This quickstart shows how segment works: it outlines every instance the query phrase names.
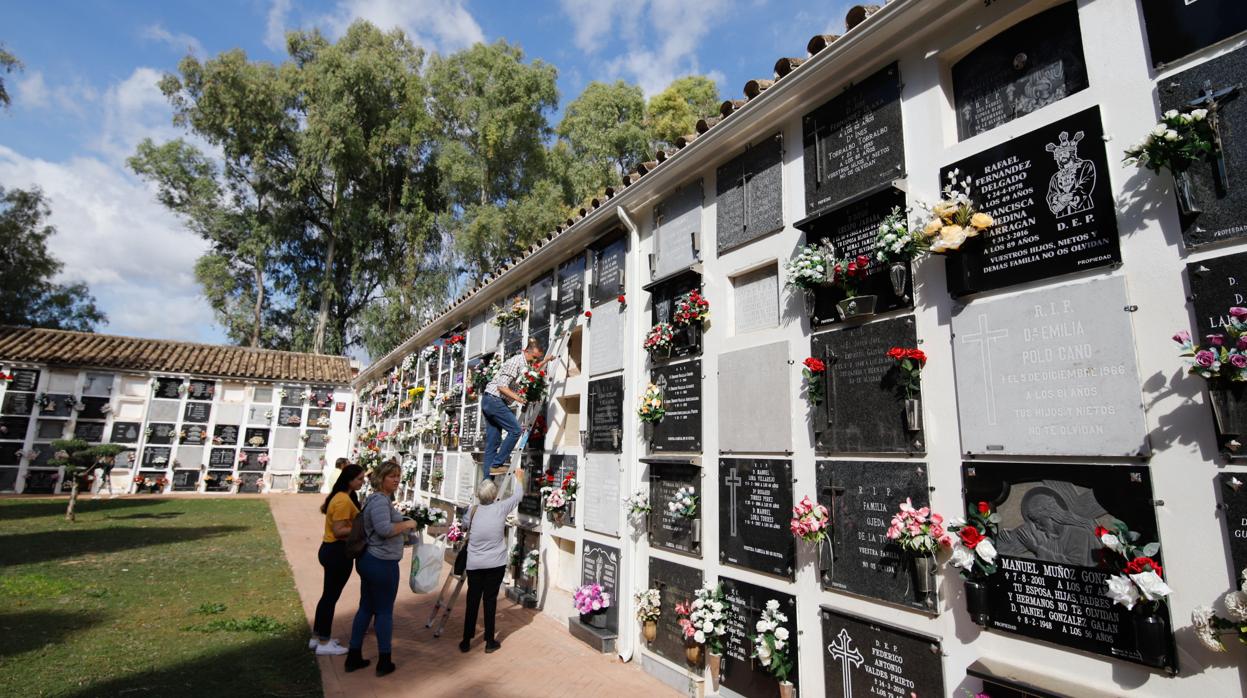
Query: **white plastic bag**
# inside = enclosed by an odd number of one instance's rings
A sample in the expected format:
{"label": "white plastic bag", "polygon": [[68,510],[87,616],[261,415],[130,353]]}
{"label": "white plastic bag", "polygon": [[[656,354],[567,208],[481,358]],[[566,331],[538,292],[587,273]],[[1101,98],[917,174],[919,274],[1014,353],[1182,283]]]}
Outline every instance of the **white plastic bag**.
{"label": "white plastic bag", "polygon": [[429,593],[437,590],[444,558],[443,548],[440,540],[431,543],[417,542],[413,548],[412,560],[409,577],[409,585],[412,593]]}

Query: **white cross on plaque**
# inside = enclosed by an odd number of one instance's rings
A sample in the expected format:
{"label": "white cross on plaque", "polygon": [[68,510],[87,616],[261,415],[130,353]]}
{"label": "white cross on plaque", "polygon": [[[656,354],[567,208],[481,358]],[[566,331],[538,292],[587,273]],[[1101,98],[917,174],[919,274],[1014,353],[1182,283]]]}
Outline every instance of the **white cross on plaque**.
{"label": "white cross on plaque", "polygon": [[845,628],[842,628],[837,637],[839,641],[828,645],[828,651],[835,660],[842,661],[843,694],[845,698],[852,698],[851,672],[853,667],[860,666],[864,660],[861,654],[852,644],[852,639]]}
{"label": "white cross on plaque", "polygon": [[736,501],[738,488],[742,483],[737,467],[731,467],[731,474],[727,477],[725,481],[729,488],[730,510],[729,518],[730,520],[730,536],[734,537],[737,536],[737,510]]}
{"label": "white cross on plaque", "polygon": [[1009,336],[1009,330],[988,330],[988,319],[986,314],[979,314],[978,319],[978,333],[962,335],[961,340],[962,344],[977,344],[980,352],[980,366],[982,371],[985,394],[984,396],[988,414],[988,424],[993,426],[998,424],[994,387],[994,374],[991,367],[991,358],[990,343]]}

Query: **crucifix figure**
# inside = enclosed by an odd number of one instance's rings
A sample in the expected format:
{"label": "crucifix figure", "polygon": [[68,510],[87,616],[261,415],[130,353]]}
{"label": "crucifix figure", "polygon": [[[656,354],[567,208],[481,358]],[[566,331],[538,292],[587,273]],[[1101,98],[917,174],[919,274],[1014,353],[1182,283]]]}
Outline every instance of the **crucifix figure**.
{"label": "crucifix figure", "polygon": [[829,644],[827,648],[833,659],[842,662],[843,698],[852,698],[852,685],[851,676],[853,667],[860,666],[864,660],[862,655],[852,644],[852,639],[846,629],[842,628],[837,636],[838,642]]}
{"label": "crucifix figure", "polygon": [[1225,196],[1228,191],[1228,174],[1219,124],[1219,114],[1221,106],[1226,102],[1236,97],[1239,89],[1238,84],[1218,90],[1213,89],[1210,81],[1205,81],[1198,98],[1187,103],[1187,106],[1206,109],[1208,122],[1213,134],[1215,161],[1215,182],[1218,189],[1218,196]]}
{"label": "crucifix figure", "polygon": [[977,344],[980,352],[980,365],[982,370],[985,394],[985,402],[988,413],[988,424],[994,426],[998,424],[994,386],[994,374],[991,367],[991,357],[990,344],[996,340],[1008,337],[1009,330],[988,331],[988,319],[986,314],[979,314],[978,319],[978,332],[961,336],[961,344]]}
{"label": "crucifix figure", "polygon": [[733,466],[729,475],[725,481],[729,488],[730,510],[730,536],[735,538],[738,534],[737,529],[737,489],[742,483],[738,468]]}

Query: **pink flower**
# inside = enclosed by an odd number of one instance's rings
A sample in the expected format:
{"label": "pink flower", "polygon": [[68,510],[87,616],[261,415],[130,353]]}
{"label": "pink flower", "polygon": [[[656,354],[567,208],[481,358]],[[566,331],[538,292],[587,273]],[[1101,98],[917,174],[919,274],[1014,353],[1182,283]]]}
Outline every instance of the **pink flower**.
{"label": "pink flower", "polygon": [[1210,350],[1201,350],[1195,353],[1194,360],[1196,364],[1204,368],[1211,368],[1215,362],[1215,356]]}
{"label": "pink flower", "polygon": [[1247,335],[1240,337],[1237,341],[1236,347],[1241,350],[1242,349],[1247,349]]}
{"label": "pink flower", "polygon": [[1223,346],[1225,337],[1224,335],[1216,334],[1206,336],[1207,344],[1211,346]]}
{"label": "pink flower", "polygon": [[891,540],[895,540],[899,538],[901,534],[900,528],[894,523],[886,532],[886,537]]}
{"label": "pink flower", "polygon": [[1230,355],[1229,359],[1229,363],[1236,368],[1241,369],[1247,367],[1247,356],[1238,353]]}
{"label": "pink flower", "polygon": [[1247,317],[1247,308],[1241,307],[1232,307],[1228,310],[1230,315],[1235,318],[1242,318]]}
{"label": "pink flower", "polygon": [[1172,339],[1176,342],[1180,344],[1185,344],[1191,341],[1191,337],[1189,331],[1182,330],[1173,335]]}

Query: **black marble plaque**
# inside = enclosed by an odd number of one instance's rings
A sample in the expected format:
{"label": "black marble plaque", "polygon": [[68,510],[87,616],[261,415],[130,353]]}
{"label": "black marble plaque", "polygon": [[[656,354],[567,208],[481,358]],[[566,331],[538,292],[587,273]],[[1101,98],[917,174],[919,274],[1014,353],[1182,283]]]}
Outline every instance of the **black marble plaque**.
{"label": "black marble plaque", "polygon": [[781,174],[783,150],[782,134],[776,133],[757,142],[735,158],[717,169],[717,250],[719,255],[782,228],[782,179]]}
{"label": "black marble plaque", "polygon": [[1236,589],[1242,580],[1241,573],[1247,566],[1247,485],[1242,484],[1247,480],[1247,476],[1239,477],[1243,473],[1223,472],[1218,474],[1217,479],[1231,561],[1230,586]]}
{"label": "black marble plaque", "polygon": [[189,399],[194,400],[211,401],[215,394],[215,381],[191,379],[188,384],[187,394]]}
{"label": "black marble plaque", "polygon": [[662,420],[652,425],[651,449],[656,452],[700,452],[702,419],[701,408],[701,360],[692,360],[653,368],[651,372],[651,381],[662,389],[666,412]]}
{"label": "black marble plaque", "polygon": [[167,447],[148,447],[143,450],[142,460],[141,462],[143,467],[161,468],[162,469],[169,466],[171,458],[171,448]]}
{"label": "black marble plaque", "polygon": [[528,338],[535,339],[543,350],[549,350],[551,342],[551,329],[548,324],[537,327],[530,326],[528,330]]}
{"label": "black marble plaque", "polygon": [[269,438],[270,430],[266,428],[246,428],[244,436],[244,446],[255,448],[267,447],[269,443]]}
{"label": "black marble plaque", "polygon": [[260,456],[267,455],[267,450],[255,450],[247,449],[241,452],[246,455],[246,461],[239,461],[239,470],[256,471],[262,471],[267,469],[267,463],[260,463]]}
{"label": "black marble plaque", "polygon": [[558,284],[556,310],[557,318],[560,323],[576,317],[584,310],[584,283],[585,259],[582,254],[561,265],[558,270]]}
{"label": "black marble plaque", "polygon": [[1239,0],[1141,0],[1143,15],[1151,57],[1155,67],[1160,67],[1234,35],[1247,29],[1247,5]]}
{"label": "black marble plaque", "polygon": [[311,388],[311,395],[309,400],[309,404],[318,408],[327,408],[332,404],[334,397],[334,392],[332,388],[322,386]]}
{"label": "black marble plaque", "polygon": [[963,140],[1035,111],[1087,88],[1089,83],[1082,49],[1077,5],[1071,1],[1037,14],[990,38],[952,66],[953,89],[959,136]]}
{"label": "black marble plaque", "polygon": [[262,473],[246,473],[240,475],[240,482],[238,491],[241,493],[256,493],[260,492],[260,488],[264,477]]}
{"label": "black marble plaque", "polygon": [[820,408],[824,413],[816,422],[816,450],[820,453],[869,453],[922,452],[925,448],[923,431],[909,431],[905,421],[903,395],[898,386],[899,373],[895,361],[885,355],[891,347],[916,348],[917,341],[913,318],[907,316],[816,334],[811,341],[811,355],[824,361],[826,368],[824,375],[825,399]]}
{"label": "black marble plaque", "polygon": [[[702,506],[701,467],[686,463],[651,463],[649,480],[652,511],[648,518],[648,537],[651,546],[692,554],[700,556],[700,532],[704,511]],[[697,502],[697,516],[690,519],[671,512],[667,507],[681,487],[693,487]]]}
{"label": "black marble plaque", "polygon": [[7,492],[12,492],[16,490],[17,477],[19,470],[16,468],[9,467],[7,468],[0,468],[0,491]]}
{"label": "black marble plaque", "polygon": [[604,592],[610,593],[611,603],[606,612],[606,629],[613,633],[619,632],[619,579],[621,567],[621,554],[618,548],[608,546],[586,539],[583,544],[581,584],[600,584]]}
{"label": "black marble plaque", "polygon": [[237,425],[219,425],[214,426],[213,443],[220,445],[236,445],[238,442],[239,428]]}
{"label": "black marble plaque", "polygon": [[430,481],[432,473],[432,454],[426,452],[422,457],[422,463],[420,471],[419,484],[420,491],[424,492],[428,492],[430,487]]}
{"label": "black marble plaque", "polygon": [[112,426],[112,431],[110,435],[109,442],[118,444],[133,443],[137,442],[140,434],[141,424],[136,422],[114,422]]}
{"label": "black marble plaque", "polygon": [[23,447],[23,443],[19,442],[6,442],[0,444],[0,466],[16,466],[20,464]]}
{"label": "black marble plaque", "polygon": [[227,492],[231,487],[231,483],[227,482],[226,478],[233,474],[231,470],[213,470],[208,472],[205,478],[205,492]]}
{"label": "black marble plaque", "polygon": [[900,98],[901,86],[897,64],[893,63],[848,88],[803,118],[804,171],[807,213],[812,213],[844,201],[904,176],[904,150]]}
{"label": "black marble plaque", "polygon": [[[1220,91],[1238,85],[1236,96],[1220,100],[1217,112],[1228,185],[1218,182],[1213,161],[1196,163],[1187,172],[1201,213],[1181,217],[1184,243],[1191,248],[1247,237],[1247,184],[1244,177],[1247,172],[1247,95],[1244,91],[1243,76],[1247,74],[1247,50],[1242,48],[1156,82],[1162,112],[1172,109],[1185,112],[1197,108],[1190,103],[1201,98],[1204,90]],[[1166,172],[1157,177],[1156,186],[1173,190],[1172,177]],[[1239,15],[1247,14],[1247,3],[1241,3]],[[1201,5],[1210,0],[1200,0],[1197,4]],[[1146,172],[1145,177],[1155,176]]]}
{"label": "black marble plaque", "polygon": [[50,393],[45,395],[47,402],[46,406],[41,406],[38,411],[39,416],[46,417],[69,417],[73,412],[72,406],[76,402],[72,395],[64,394],[52,394]]}
{"label": "black marble plaque", "polygon": [[0,440],[13,440],[24,441],[29,425],[30,419],[27,417],[0,417]]}
{"label": "black marble plaque", "polygon": [[54,493],[56,486],[59,481],[59,473],[55,470],[28,470],[26,476],[26,481],[23,493],[50,494]]}
{"label": "black marble plaque", "polygon": [[[859,295],[876,295],[876,313],[913,307],[912,281],[907,268],[902,294],[895,293],[890,277],[890,267],[876,258],[875,243],[880,222],[897,206],[903,210],[906,206],[905,193],[890,187],[884,190],[830,211],[812,220],[797,225],[806,232],[807,241],[812,244],[828,238],[834,246],[836,257],[852,259],[865,254],[870,260],[867,277],[859,285]],[[815,290],[815,308],[812,322],[818,324],[840,322],[840,318],[835,305],[846,297],[838,287],[821,287]]]}
{"label": "black marble plaque", "polygon": [[657,637],[649,647],[660,656],[680,666],[686,666],[685,644],[674,609],[677,604],[691,603],[695,596],[695,592],[704,584],[701,570],[689,567],[655,557],[649,557],[649,581],[648,588],[659,589],[661,614],[657,620]]}
{"label": "black marble plaque", "polygon": [[315,408],[309,408],[307,416],[307,426],[312,427],[327,428],[331,426],[331,412],[329,409]]}
{"label": "black marble plaque", "polygon": [[776,680],[757,660],[751,659],[755,643],[750,639],[757,634],[756,626],[769,600],[779,601],[779,610],[788,620],[780,626],[788,630],[789,638],[784,649],[792,661],[793,668],[788,678],[799,689],[797,613],[796,596],[721,576],[720,581],[727,603],[727,632],[723,639],[724,651],[721,663],[721,685],[746,698],[774,698],[777,694]]}
{"label": "black marble plaque", "polygon": [[818,501],[828,508],[831,518],[829,545],[831,558],[820,571],[823,588],[851,593],[921,610],[930,610],[914,589],[909,565],[899,547],[887,540],[885,534],[900,504],[910,497],[917,507],[925,506],[930,498],[925,464],[905,462],[818,461],[816,465]]}
{"label": "black marble plaque", "polygon": [[35,395],[31,393],[14,392],[11,390],[5,393],[2,408],[0,408],[0,412],[7,415],[29,415],[33,411]]}
{"label": "black marble plaque", "polygon": [[33,443],[32,448],[34,455],[29,461],[28,465],[35,467],[40,467],[47,466],[53,457],[55,452],[50,443]]}
{"label": "black marble plaque", "polygon": [[[1137,650],[1131,613],[1105,596],[1106,582],[1113,570],[1106,563],[1117,554],[1103,547],[1093,532],[1097,525],[1109,527],[1117,519],[1139,534],[1138,544],[1161,542],[1161,554],[1151,556],[1163,565],[1164,542],[1158,539],[1149,469],[1145,466],[1041,463],[1036,464],[971,462],[962,465],[966,506],[988,501],[1001,515],[996,544],[999,572],[988,579],[990,628],[1008,631],[1059,645],[1137,663],[1143,663]],[[1171,640],[1165,666],[1177,672],[1177,656]]]}
{"label": "black marble plaque", "polygon": [[197,470],[180,470],[173,473],[171,482],[173,491],[197,491],[200,472]]}
{"label": "black marble plaque", "polygon": [[90,422],[78,420],[75,425],[73,435],[74,439],[81,439],[89,443],[100,443],[104,440],[105,426],[105,422]]}
{"label": "black marble plaque", "polygon": [[543,482],[544,474],[542,464],[542,457],[540,453],[527,450],[521,454],[521,466],[525,472],[525,490],[518,505],[519,514],[535,517],[541,517],[542,500],[540,492]]}
{"label": "black marble plaque", "polygon": [[[522,320],[514,319],[503,324],[501,328],[501,337],[504,356],[511,356],[520,351],[523,347],[523,324]],[[442,374],[445,376],[449,374]]]}
{"label": "black marble plaque", "polygon": [[971,177],[973,201],[994,219],[994,225],[945,257],[949,291],[958,296],[1120,263],[1115,203],[1111,189],[1099,108],[1093,107],[942,168],[940,183],[948,183],[948,174],[956,169],[958,178]]}
{"label": "black marble plaque", "polygon": [[554,278],[552,274],[548,274],[531,283],[528,290],[530,324],[539,325],[548,324],[553,307],[552,299],[553,293]]}
{"label": "black marble plaque", "polygon": [[588,442],[585,446],[587,451],[617,453],[621,451],[624,404],[624,384],[622,375],[588,382]]}
{"label": "black marble plaque", "polygon": [[184,416],[184,421],[189,422],[205,424],[210,420],[212,403],[202,403],[188,402],[185,407]]}
{"label": "black marble plaque", "polygon": [[154,396],[158,398],[171,399],[180,399],[183,385],[183,380],[179,378],[157,378],[154,392]]}
{"label": "black marble plaque", "polygon": [[54,440],[64,438],[67,421],[63,420],[38,420],[36,426],[36,431],[35,438],[42,440]]}
{"label": "black marble plaque", "polygon": [[451,381],[451,375],[448,370],[438,375],[438,391],[439,395],[447,393],[450,389]]}
{"label": "black marble plaque", "polygon": [[593,283],[591,289],[591,303],[593,307],[614,300],[625,291],[625,273],[627,246],[627,238],[621,235],[610,242],[594,247],[593,260]]}
{"label": "black marble plaque", "polygon": [[169,423],[150,423],[147,428],[149,430],[145,440],[149,444],[172,444],[177,434],[176,425]]}
{"label": "black marble plaque", "polygon": [[475,449],[483,439],[480,427],[480,410],[472,405],[464,408],[461,424],[461,437],[462,445],[465,450]]}
{"label": "black marble plaque", "polygon": [[304,386],[294,385],[283,385],[284,396],[280,397],[279,404],[283,406],[294,407],[303,405],[303,394]]}
{"label": "black marble plaque", "polygon": [[32,392],[36,390],[41,371],[34,369],[13,369],[11,372],[13,376],[13,380],[8,385],[8,391]]}
{"label": "black marble plaque", "polygon": [[78,414],[78,419],[105,419],[107,415],[106,406],[110,403],[110,398],[104,397],[82,397],[81,401],[84,407]]}
{"label": "black marble plaque", "polygon": [[301,426],[303,422],[302,411],[302,407],[280,407],[278,414],[277,426]]}
{"label": "black marble plaque", "polygon": [[325,449],[329,441],[329,432],[326,430],[309,430],[305,432],[306,438],[303,445],[307,449]]}
{"label": "black marble plaque", "polygon": [[208,431],[206,425],[190,424],[183,425],[180,440],[180,444],[195,445],[202,445],[208,442]]}
{"label": "black marble plaque", "polygon": [[209,452],[209,466],[213,468],[223,468],[232,469],[237,460],[237,456],[234,449],[226,448],[212,448]]}
{"label": "black marble plaque", "polygon": [[[687,271],[647,287],[651,294],[651,321],[654,326],[660,322],[671,323],[676,300],[693,290],[701,290],[701,274],[691,271]],[[701,330],[700,326],[695,323],[688,325],[674,325],[671,356],[651,355],[651,360],[655,361],[701,354]]]}
{"label": "black marble plaque", "polygon": [[317,473],[315,474],[299,474],[297,490],[300,493],[320,493],[324,478],[323,474]]}
{"label": "black marble plaque", "polygon": [[789,529],[793,506],[792,461],[765,459],[720,459],[718,472],[719,492],[719,556],[721,562],[793,579],[796,541]]}
{"label": "black marble plaque", "polygon": [[1195,320],[1194,336],[1197,342],[1210,333],[1224,333],[1225,326],[1229,324],[1228,308],[1247,306],[1247,251],[1188,263],[1186,268],[1191,290],[1191,299]]}
{"label": "black marble plaque", "polygon": [[887,698],[952,695],[946,692],[943,679],[941,643],[939,639],[823,607],[820,611],[822,630],[822,657],[825,681],[825,695],[840,698],[863,696]]}

